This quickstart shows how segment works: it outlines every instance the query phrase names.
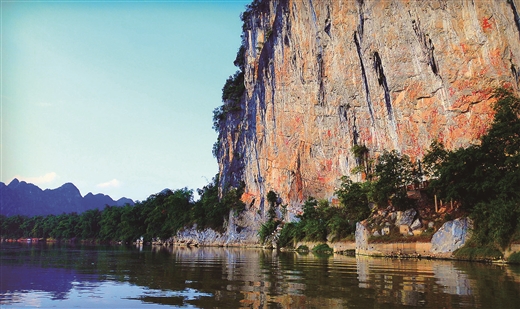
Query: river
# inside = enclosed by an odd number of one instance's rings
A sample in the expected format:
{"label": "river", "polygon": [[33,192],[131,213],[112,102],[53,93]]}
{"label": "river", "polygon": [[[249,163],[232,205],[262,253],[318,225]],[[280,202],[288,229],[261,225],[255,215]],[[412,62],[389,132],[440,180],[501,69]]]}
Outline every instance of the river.
{"label": "river", "polygon": [[0,307],[5,308],[15,307],[62,308],[133,308],[161,307],[188,308],[399,308],[409,306],[425,308],[517,308],[520,301],[520,266],[433,260],[372,258],[337,255],[328,256],[256,249],[230,248],[161,248],[143,247],[2,243],[0,247]]}

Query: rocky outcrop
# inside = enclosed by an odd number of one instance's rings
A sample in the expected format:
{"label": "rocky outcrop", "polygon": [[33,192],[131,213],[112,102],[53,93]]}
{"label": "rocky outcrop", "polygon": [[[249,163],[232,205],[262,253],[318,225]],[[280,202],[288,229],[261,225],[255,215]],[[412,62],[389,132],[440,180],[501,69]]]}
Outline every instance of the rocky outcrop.
{"label": "rocky outcrop", "polygon": [[355,236],[356,250],[361,250],[366,251],[364,250],[369,250],[369,246],[368,241],[370,236],[370,232],[366,227],[365,225],[357,221],[356,225]]}
{"label": "rocky outcrop", "polygon": [[459,218],[454,220],[445,222],[442,226],[433,236],[429,243],[419,242],[407,242],[379,243],[373,243],[369,242],[369,238],[374,235],[367,226],[367,222],[357,222],[355,236],[356,250],[356,254],[365,255],[387,256],[406,255],[416,256],[418,255],[436,257],[451,257],[452,253],[464,245],[468,241],[471,236],[472,221],[468,218]]}
{"label": "rocky outcrop", "polygon": [[197,246],[248,246],[250,247],[259,246],[257,230],[258,230],[259,218],[250,218],[251,212],[245,212],[238,216],[236,216],[231,212],[228,219],[226,227],[224,232],[218,232],[212,229],[206,228],[208,229],[199,230],[196,225],[179,231],[172,239],[171,242],[176,245]]}
{"label": "rocky outcrop", "polygon": [[217,153],[222,188],[245,181],[246,191],[244,198],[251,213],[260,213],[265,219],[265,196],[270,189],[278,193],[283,204],[288,204],[289,216],[301,210],[300,206],[307,197],[328,198],[332,196],[341,176],[346,175],[358,164],[351,151],[353,145],[366,145],[372,159],[384,150],[395,149],[414,158],[421,158],[433,139],[442,140],[449,149],[469,145],[485,132],[492,118],[493,89],[503,86],[518,91],[520,59],[520,25],[516,0],[472,0],[392,1],[283,0],[255,1],[245,16],[243,45],[245,92],[238,105],[226,115],[219,136],[219,149]]}
{"label": "rocky outcrop", "polygon": [[461,218],[446,222],[433,236],[431,242],[432,245],[431,250],[432,253],[451,253],[463,246],[471,236],[470,231],[472,227],[472,221],[468,218]]}
{"label": "rocky outcrop", "polygon": [[242,246],[253,247],[258,246],[256,231],[252,232],[243,231],[236,233],[226,233],[228,232],[221,233],[211,229],[198,230],[195,225],[195,227],[188,228],[178,232],[172,239],[172,243],[176,245],[197,246],[207,246],[211,247],[218,246]]}

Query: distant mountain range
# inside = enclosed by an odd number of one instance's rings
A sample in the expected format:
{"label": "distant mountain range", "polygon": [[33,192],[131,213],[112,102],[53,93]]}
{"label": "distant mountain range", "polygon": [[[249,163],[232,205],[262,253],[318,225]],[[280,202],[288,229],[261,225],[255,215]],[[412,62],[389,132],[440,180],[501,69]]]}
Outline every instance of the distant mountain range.
{"label": "distant mountain range", "polygon": [[102,210],[106,205],[113,206],[123,206],[126,204],[135,205],[131,199],[124,198],[114,201],[110,196],[102,194],[95,194],[89,193],[82,197],[77,187],[71,183],[67,183],[58,188],[42,190],[36,185],[15,179],[7,185],[0,181],[0,214],[8,216],[17,215],[23,215],[30,216],[69,213],[75,212],[80,213],[92,209],[98,209]]}

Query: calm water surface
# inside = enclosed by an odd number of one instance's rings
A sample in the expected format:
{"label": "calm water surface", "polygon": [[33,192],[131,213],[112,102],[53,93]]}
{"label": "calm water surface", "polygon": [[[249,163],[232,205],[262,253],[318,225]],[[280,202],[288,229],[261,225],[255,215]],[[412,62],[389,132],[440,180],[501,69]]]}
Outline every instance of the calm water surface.
{"label": "calm water surface", "polygon": [[395,308],[410,307],[433,308],[520,308],[520,267],[444,261],[418,260],[399,260],[340,256],[318,256],[313,254],[285,253],[255,249],[191,248],[155,249],[150,247],[94,246],[47,244],[13,244],[1,243],[0,248],[0,307],[116,308],[174,307],[179,308]]}

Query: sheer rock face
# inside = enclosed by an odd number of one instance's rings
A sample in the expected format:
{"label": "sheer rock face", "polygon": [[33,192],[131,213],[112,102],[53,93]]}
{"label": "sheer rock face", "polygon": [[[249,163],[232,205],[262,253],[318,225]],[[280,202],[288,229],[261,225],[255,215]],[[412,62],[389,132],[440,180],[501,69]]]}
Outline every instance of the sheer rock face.
{"label": "sheer rock face", "polygon": [[[246,186],[244,197],[252,212],[261,214],[266,211],[264,198],[270,189],[278,193],[283,204],[289,204],[289,216],[300,210],[299,206],[307,197],[330,198],[343,175],[348,175],[357,163],[350,149],[356,144],[367,146],[373,159],[384,150],[395,149],[415,159],[422,157],[432,140],[441,140],[450,149],[466,146],[474,142],[486,131],[492,118],[493,89],[503,86],[518,91],[520,68],[520,3],[515,0],[434,0],[428,1],[322,0],[262,1],[252,12],[245,23],[245,93],[241,101],[241,110],[229,113],[221,131],[218,157],[222,186],[236,186],[243,180]],[[359,175],[350,175],[355,181]]]}

